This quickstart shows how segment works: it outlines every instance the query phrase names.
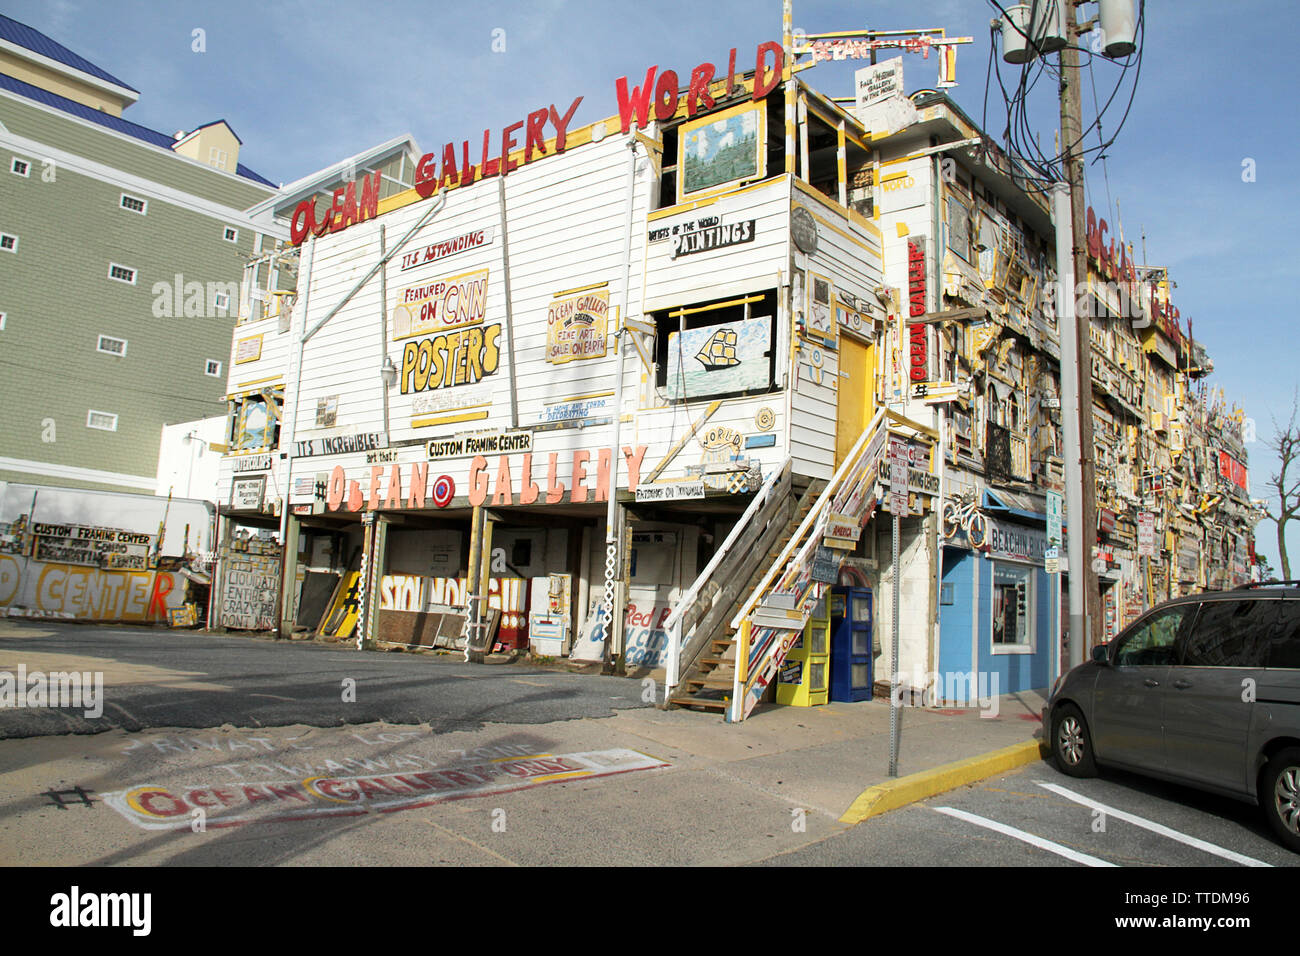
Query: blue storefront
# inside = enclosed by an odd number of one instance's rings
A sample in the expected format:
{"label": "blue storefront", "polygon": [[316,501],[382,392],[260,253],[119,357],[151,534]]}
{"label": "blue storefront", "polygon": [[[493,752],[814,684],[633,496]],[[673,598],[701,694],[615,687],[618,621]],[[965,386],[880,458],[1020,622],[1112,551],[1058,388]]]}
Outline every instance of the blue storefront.
{"label": "blue storefront", "polygon": [[975,674],[1000,694],[1050,687],[1059,647],[1061,575],[1045,572],[1046,516],[1040,501],[1027,496],[985,491],[980,511],[983,521],[977,521],[968,529],[944,529],[940,594],[939,670],[946,674]]}

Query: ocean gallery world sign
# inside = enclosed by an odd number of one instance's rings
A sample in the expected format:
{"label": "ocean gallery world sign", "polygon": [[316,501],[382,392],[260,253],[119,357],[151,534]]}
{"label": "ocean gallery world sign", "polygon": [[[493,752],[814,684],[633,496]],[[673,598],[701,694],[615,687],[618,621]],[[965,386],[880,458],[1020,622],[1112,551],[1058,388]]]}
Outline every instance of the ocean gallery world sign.
{"label": "ocean gallery world sign", "polygon": [[[425,153],[418,162],[414,189],[424,199],[447,186],[465,186],[479,180],[504,175],[548,153],[547,137],[553,130],[553,153],[565,152],[569,126],[584,97],[578,96],[562,115],[554,104],[535,110],[503,129],[498,138],[487,128],[471,154],[471,141],[447,142],[440,152]],[[310,235],[323,236],[377,216],[379,172],[365,178],[359,201],[354,182],[335,191],[323,218],[317,218],[315,198],[303,200],[296,208],[291,221],[290,244],[299,245]],[[677,115],[682,86],[678,74],[671,69],[660,72],[658,65],[648,68],[642,85],[630,87],[626,75],[615,82],[621,132],[644,128],[652,119],[664,122]],[[757,45],[752,100],[760,101],[780,85],[784,64],[782,44],[770,41]],[[716,101],[709,87],[722,75],[717,65],[705,61],[691,70],[686,96],[686,118],[714,109]],[[737,49],[730,49],[722,97],[730,99],[736,88]],[[522,147],[522,161],[510,157]]]}
{"label": "ocean gallery world sign", "polygon": [[[611,480],[611,456],[608,447],[594,451],[581,449],[568,453],[551,452],[534,466],[534,454],[500,455],[494,467],[484,455],[476,455],[469,463],[468,470],[455,475],[431,473],[430,462],[412,462],[407,465],[369,466],[360,477],[351,477],[342,465],[332,468],[326,486],[326,505],[329,511],[412,510],[449,507],[454,498],[446,490],[464,487],[469,506],[497,506],[599,502],[608,501]],[[643,460],[649,446],[622,446],[628,491],[634,493],[638,488]]]}

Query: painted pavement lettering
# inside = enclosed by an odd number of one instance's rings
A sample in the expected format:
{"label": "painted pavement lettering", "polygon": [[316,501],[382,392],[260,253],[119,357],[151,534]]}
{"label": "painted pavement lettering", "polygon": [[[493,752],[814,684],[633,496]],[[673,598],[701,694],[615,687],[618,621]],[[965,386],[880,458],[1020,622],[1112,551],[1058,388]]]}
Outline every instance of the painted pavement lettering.
{"label": "painted pavement lettering", "polygon": [[142,829],[189,829],[192,811],[203,810],[210,829],[251,823],[302,820],[331,816],[351,816],[411,809],[447,801],[498,794],[555,782],[603,777],[638,770],[661,769],[670,764],[632,750],[619,749],[557,755],[539,754],[455,765],[444,769],[348,776],[332,774],[250,783],[201,784],[190,786],[138,785],[124,790],[101,794],[102,801]]}

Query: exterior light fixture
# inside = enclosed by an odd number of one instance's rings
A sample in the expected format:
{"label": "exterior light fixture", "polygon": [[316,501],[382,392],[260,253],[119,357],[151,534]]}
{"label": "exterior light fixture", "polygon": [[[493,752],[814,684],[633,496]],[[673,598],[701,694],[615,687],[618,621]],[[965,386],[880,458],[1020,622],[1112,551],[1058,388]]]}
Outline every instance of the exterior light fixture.
{"label": "exterior light fixture", "polygon": [[384,362],[380,370],[380,375],[385,388],[391,389],[397,382],[398,373],[396,368],[392,361],[390,356],[385,356]]}

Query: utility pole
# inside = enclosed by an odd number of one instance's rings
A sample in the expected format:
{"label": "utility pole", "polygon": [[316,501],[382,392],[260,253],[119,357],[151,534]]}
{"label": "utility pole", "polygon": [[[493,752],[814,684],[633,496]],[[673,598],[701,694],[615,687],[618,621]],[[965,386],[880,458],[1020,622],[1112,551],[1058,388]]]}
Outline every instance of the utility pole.
{"label": "utility pole", "polygon": [[[1097,576],[1092,565],[1092,552],[1097,530],[1095,459],[1092,404],[1091,319],[1084,318],[1076,322],[1077,396],[1065,396],[1066,401],[1078,401],[1078,421],[1083,508],[1080,514],[1066,516],[1070,535],[1083,535],[1083,567],[1069,567],[1069,574],[1083,576],[1084,608],[1071,607],[1071,617],[1075,620],[1082,611],[1081,633],[1071,626],[1070,653],[1071,667],[1082,662],[1099,636],[1097,628],[1101,618]],[[1081,105],[1079,60],[1077,47],[1081,34],[1076,15],[1080,0],[1060,0],[1063,6],[1067,44],[1060,50],[1061,85],[1060,90],[1060,117],[1065,176],[1071,195],[1073,253],[1075,288],[1062,290],[1064,295],[1074,295],[1076,304],[1081,298],[1077,290],[1086,289],[1088,272],[1083,164],[1081,153]],[[1067,462],[1067,467],[1075,467],[1077,463]]]}

